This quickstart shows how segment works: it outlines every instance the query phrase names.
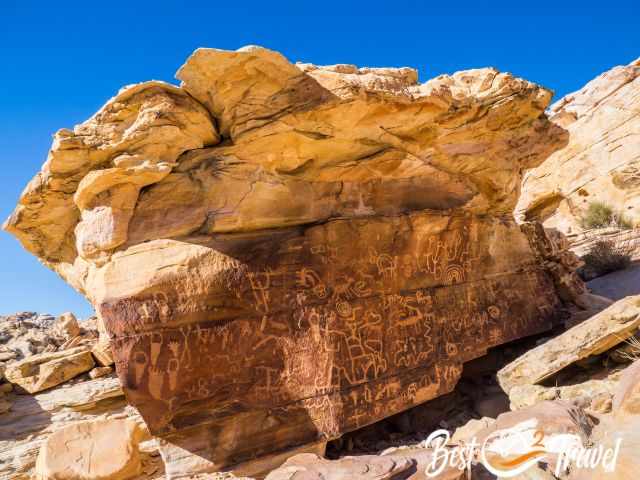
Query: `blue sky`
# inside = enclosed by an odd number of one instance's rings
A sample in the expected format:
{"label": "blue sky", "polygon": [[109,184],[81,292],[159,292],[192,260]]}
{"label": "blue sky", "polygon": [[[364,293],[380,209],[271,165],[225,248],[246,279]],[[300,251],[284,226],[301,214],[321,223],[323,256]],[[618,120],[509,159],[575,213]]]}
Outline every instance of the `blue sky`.
{"label": "blue sky", "polygon": [[[86,119],[123,85],[153,79],[172,81],[175,71],[196,47],[235,49],[247,44],[256,44],[281,51],[291,60],[322,64],[351,63],[363,66],[412,66],[419,69],[421,80],[463,69],[492,66],[550,87],[560,96],[577,89],[593,77],[617,64],[626,64],[640,56],[640,1],[617,2],[563,1],[490,2],[476,1],[360,1],[235,2],[143,1],[64,2],[3,0],[0,11],[0,156],[2,160],[2,188],[0,192],[0,217],[4,220],[12,210],[21,191],[45,160],[52,134],[59,128],[72,126]],[[56,314],[70,310],[85,318],[93,311],[87,302],[27,252],[4,231],[0,235],[0,314],[29,310]]]}

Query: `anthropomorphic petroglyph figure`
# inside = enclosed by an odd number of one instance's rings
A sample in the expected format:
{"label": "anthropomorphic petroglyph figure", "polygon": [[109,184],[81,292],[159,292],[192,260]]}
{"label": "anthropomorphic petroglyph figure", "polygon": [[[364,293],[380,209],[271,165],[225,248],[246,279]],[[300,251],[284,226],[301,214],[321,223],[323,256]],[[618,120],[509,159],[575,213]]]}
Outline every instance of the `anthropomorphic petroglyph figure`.
{"label": "anthropomorphic petroglyph figure", "polygon": [[270,309],[270,294],[269,289],[271,288],[272,278],[276,273],[270,270],[260,272],[248,272],[247,276],[255,302],[255,307],[258,312],[265,314],[269,313]]}
{"label": "anthropomorphic petroglyph figure", "polygon": [[178,374],[179,368],[179,363],[178,359],[174,357],[175,358],[170,358],[167,365],[167,369],[169,378],[169,387],[171,392],[175,391],[177,387]]}
{"label": "anthropomorphic petroglyph figure", "polygon": [[158,400],[163,399],[163,389],[165,378],[165,370],[156,366],[150,366],[148,372],[148,390],[152,397]]}
{"label": "anthropomorphic petroglyph figure", "polygon": [[159,332],[153,332],[151,335],[150,348],[151,366],[156,366],[162,349],[163,341],[163,335]]}

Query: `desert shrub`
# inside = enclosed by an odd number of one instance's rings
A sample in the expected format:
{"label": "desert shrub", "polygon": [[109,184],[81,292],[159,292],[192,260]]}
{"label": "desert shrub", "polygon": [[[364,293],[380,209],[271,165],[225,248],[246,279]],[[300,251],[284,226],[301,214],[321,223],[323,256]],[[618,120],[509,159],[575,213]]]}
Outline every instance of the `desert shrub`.
{"label": "desert shrub", "polygon": [[627,217],[622,214],[618,214],[616,219],[615,221],[618,227],[629,230],[633,228],[634,228],[634,226],[632,222]]}
{"label": "desert shrub", "polygon": [[612,226],[616,226],[623,229],[629,229],[633,228],[632,222],[620,212],[614,211],[614,209],[603,202],[595,201],[590,203],[587,210],[581,219],[581,226],[586,229],[601,228]]}
{"label": "desert shrub", "polygon": [[600,276],[615,271],[625,269],[631,264],[632,256],[632,248],[627,244],[617,244],[614,241],[601,239],[594,242],[587,253],[581,258],[585,263],[585,269],[593,272],[594,276]]}

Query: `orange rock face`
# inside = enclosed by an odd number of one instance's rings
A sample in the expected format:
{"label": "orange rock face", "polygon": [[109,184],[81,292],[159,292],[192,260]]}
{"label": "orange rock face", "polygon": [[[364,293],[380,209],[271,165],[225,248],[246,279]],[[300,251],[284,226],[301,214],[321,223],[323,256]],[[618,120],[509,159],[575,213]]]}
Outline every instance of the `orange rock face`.
{"label": "orange rock face", "polygon": [[550,328],[564,302],[574,302],[583,288],[572,272],[573,260],[536,225],[517,226],[512,217],[523,169],[537,165],[566,142],[566,133],[543,116],[551,93],[535,85],[491,69],[472,70],[418,84],[413,69],[361,69],[348,65],[325,67],[290,63],[276,52],[253,47],[234,52],[200,49],[179,70],[180,88],[156,82],[126,88],[87,123],[58,133],[47,163],[28,187],[5,228],[91,300],[110,335],[116,368],[129,401],[138,408],[153,433],[164,438],[163,453],[169,476],[215,470],[331,439],[448,392],[455,386],[465,362],[483,354],[490,347]]}

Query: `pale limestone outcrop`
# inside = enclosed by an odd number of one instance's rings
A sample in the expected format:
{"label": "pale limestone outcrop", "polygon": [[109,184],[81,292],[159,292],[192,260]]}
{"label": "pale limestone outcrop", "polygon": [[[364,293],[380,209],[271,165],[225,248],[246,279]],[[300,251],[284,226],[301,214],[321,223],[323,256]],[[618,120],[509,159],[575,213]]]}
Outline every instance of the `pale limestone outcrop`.
{"label": "pale limestone outcrop", "polygon": [[615,67],[589,82],[580,90],[561,99],[550,108],[550,120],[569,131],[569,142],[565,147],[555,152],[541,165],[526,173],[522,188],[523,193],[516,208],[516,215],[523,219],[543,221],[546,227],[556,228],[565,233],[579,233],[581,218],[591,202],[598,201],[606,203],[623,214],[632,222],[640,223],[640,159],[638,155],[640,148],[640,58],[626,66]]}
{"label": "pale limestone outcrop", "polygon": [[549,90],[493,69],[469,70],[418,84],[414,69],[360,69],[346,64],[326,67],[291,63],[277,52],[253,46],[234,52],[199,48],[179,71],[180,88],[154,81],[126,88],[83,125],[57,133],[47,164],[25,191],[16,210],[4,226],[30,250],[91,300],[108,332],[116,368],[128,400],[139,409],[153,433],[163,437],[162,451],[172,478],[222,469],[316,445],[450,391],[459,378],[463,363],[483,354],[487,348],[550,328],[565,304],[578,302],[584,286],[574,274],[575,260],[540,228],[516,225],[511,215],[518,197],[522,170],[536,166],[568,141],[565,130],[549,122],[544,113],[551,96]]}

